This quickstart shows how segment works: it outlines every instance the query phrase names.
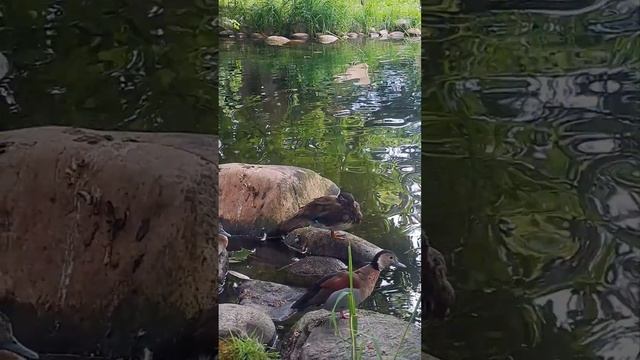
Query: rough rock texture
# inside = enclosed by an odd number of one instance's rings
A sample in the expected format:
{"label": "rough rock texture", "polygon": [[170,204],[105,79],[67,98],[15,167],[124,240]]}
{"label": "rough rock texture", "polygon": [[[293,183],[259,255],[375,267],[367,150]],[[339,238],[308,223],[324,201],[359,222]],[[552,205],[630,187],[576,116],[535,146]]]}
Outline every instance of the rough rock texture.
{"label": "rough rock texture", "polygon": [[340,189],[331,181],[310,170],[297,167],[274,165],[255,165],[235,163],[220,165],[219,187],[220,192],[219,217],[225,229],[232,234],[237,235],[241,234],[259,236],[264,232],[269,233],[277,228],[278,224],[290,218],[301,207],[317,197],[331,194],[337,195]]}
{"label": "rough rock texture", "polygon": [[[330,318],[330,313],[324,310],[308,312],[295,324],[285,338],[283,346],[283,359],[298,360],[324,359],[351,360],[349,320],[339,320],[337,335]],[[358,314],[358,344],[364,345],[363,359],[377,359],[376,347],[372,338],[378,343],[382,359],[391,359],[397,350],[404,331],[408,323],[393,316],[382,314],[367,310],[359,309]],[[421,359],[421,343],[420,330],[414,325],[410,325],[406,336],[403,341],[397,358],[408,360]]]}
{"label": "rough rock texture", "polygon": [[301,33],[295,33],[291,35],[291,38],[295,40],[306,40],[309,38],[309,34],[300,32]]}
{"label": "rough rock texture", "polygon": [[326,44],[332,43],[338,40],[338,37],[332,35],[328,35],[324,34],[326,35],[319,35],[317,39],[319,43]]}
{"label": "rough rock texture", "polygon": [[260,310],[254,307],[228,303],[218,305],[218,332],[220,338],[230,337],[232,335],[238,337],[252,337],[257,339],[263,343],[268,344],[274,338],[276,329],[274,324],[267,314]]}
{"label": "rough rock texture", "polygon": [[287,274],[286,278],[288,283],[298,286],[309,287],[326,275],[332,274],[347,269],[347,266],[341,261],[335,258],[318,256],[309,256],[303,258],[296,262],[286,267],[284,270]]}
{"label": "rough rock texture", "polygon": [[295,229],[286,236],[284,242],[292,250],[311,255],[331,257],[347,262],[348,250],[348,245],[351,241],[351,249],[354,266],[358,266],[371,261],[375,255],[381,248],[361,238],[347,232],[341,231],[345,236],[344,240],[338,239],[331,239],[329,230],[321,229],[310,227]]}
{"label": "rough rock texture", "polygon": [[422,276],[424,288],[424,299],[425,317],[430,318],[445,318],[454,304],[455,300],[455,292],[451,284],[447,278],[447,269],[446,262],[443,255],[436,249],[430,246],[426,246],[426,259],[422,269]]}
{"label": "rough rock texture", "polygon": [[253,307],[265,312],[269,317],[275,321],[283,321],[296,312],[289,306],[305,292],[305,289],[299,289],[276,283],[257,280],[250,280],[242,283],[239,287],[239,304]]}
{"label": "rough rock texture", "polygon": [[270,36],[265,39],[265,43],[269,45],[276,46],[281,46],[286,44],[290,41],[288,38],[281,36]]}
{"label": "rough rock texture", "polygon": [[[0,283],[0,308],[25,330],[17,336],[40,352],[64,353],[108,353],[115,356],[127,355],[134,343],[153,349],[173,337],[187,322],[216,303],[216,252],[212,243],[217,227],[217,138],[207,135],[104,132],[58,127],[42,127],[0,133]],[[142,329],[145,335],[135,336]]]}

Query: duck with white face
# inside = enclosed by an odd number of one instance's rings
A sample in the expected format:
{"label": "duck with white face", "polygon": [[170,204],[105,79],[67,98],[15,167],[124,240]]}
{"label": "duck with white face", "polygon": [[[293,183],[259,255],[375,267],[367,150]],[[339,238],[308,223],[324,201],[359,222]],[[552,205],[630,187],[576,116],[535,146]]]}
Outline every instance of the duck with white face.
{"label": "duck with white face", "polygon": [[14,336],[12,325],[9,318],[4,314],[0,312],[0,360],[24,360],[39,359],[38,354],[20,343]]}
{"label": "duck with white face", "polygon": [[[324,277],[315,284],[291,306],[295,309],[303,310],[311,306],[321,306],[325,309],[331,311],[339,311],[342,319],[347,318],[344,313],[348,306],[348,298],[345,294],[350,292],[349,285],[349,276],[347,271],[342,271]],[[370,263],[354,271],[353,276],[353,292],[356,305],[359,304],[371,295],[379,278],[380,272],[388,269],[392,267],[401,268],[406,268],[392,251],[386,250],[381,250],[374,257]]]}

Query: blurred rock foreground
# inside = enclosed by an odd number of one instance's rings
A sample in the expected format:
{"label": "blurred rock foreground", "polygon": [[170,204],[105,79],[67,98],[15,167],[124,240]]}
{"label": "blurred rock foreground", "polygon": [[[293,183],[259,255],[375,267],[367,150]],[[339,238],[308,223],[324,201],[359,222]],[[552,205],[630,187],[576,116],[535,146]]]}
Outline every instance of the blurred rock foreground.
{"label": "blurred rock foreground", "polygon": [[22,342],[41,354],[58,353],[115,357],[140,356],[146,347],[154,353],[154,360],[176,355],[181,339],[199,316],[214,307],[216,300],[216,252],[212,243],[217,227],[217,138],[209,135],[161,133],[104,132],[60,127],[40,127],[0,133],[0,273],[0,310],[12,318],[16,335]]}

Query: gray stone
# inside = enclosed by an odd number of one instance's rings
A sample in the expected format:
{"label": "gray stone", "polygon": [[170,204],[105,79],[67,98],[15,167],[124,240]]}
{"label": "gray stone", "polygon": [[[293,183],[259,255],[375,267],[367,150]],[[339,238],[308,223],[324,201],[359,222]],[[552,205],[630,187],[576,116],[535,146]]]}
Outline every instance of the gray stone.
{"label": "gray stone", "polygon": [[303,258],[296,262],[286,267],[284,270],[287,274],[287,283],[293,284],[298,286],[309,287],[326,275],[332,274],[347,269],[347,266],[341,261],[335,258],[316,256],[309,256]]}
{"label": "gray stone", "polygon": [[389,34],[389,38],[396,40],[399,39],[403,39],[404,37],[404,33],[399,31],[394,31]]}
{"label": "gray stone", "polygon": [[278,322],[283,321],[290,317],[296,311],[290,307],[300,296],[307,291],[304,289],[299,289],[276,283],[258,280],[250,280],[242,283],[239,287],[239,299],[240,304],[256,308],[264,312],[273,320]]}
{"label": "gray stone", "polygon": [[417,28],[411,28],[407,30],[407,34],[414,37],[420,37],[421,35],[421,30]]}
{"label": "gray stone", "polygon": [[218,34],[222,37],[230,37],[234,35],[236,33],[232,30],[223,30]]}
{"label": "gray stone", "polygon": [[332,35],[328,35],[324,34],[318,36],[318,42],[324,44],[329,44],[334,42],[338,40],[338,37]]}
{"label": "gray stone", "polygon": [[266,313],[254,307],[228,303],[219,304],[218,311],[218,329],[219,337],[222,339],[232,336],[241,337],[252,337],[264,344],[270,343],[274,337],[276,330],[273,322]]}
{"label": "gray stone", "polygon": [[309,38],[309,34],[300,32],[299,32],[291,35],[291,38],[297,40],[306,40]]}
{"label": "gray stone", "polygon": [[270,36],[265,39],[265,43],[269,45],[276,46],[281,46],[286,44],[290,41],[288,38],[281,36]]}
{"label": "gray stone", "polygon": [[[282,351],[283,359],[296,360],[318,360],[322,359],[351,360],[351,348],[349,324],[349,320],[337,319],[337,332],[330,318],[331,314],[324,310],[308,312],[294,325],[285,338]],[[379,348],[380,357],[384,359],[392,359],[401,344],[398,354],[398,359],[413,360],[421,359],[421,336],[420,329],[416,326],[390,315],[382,314],[367,310],[359,309],[357,313],[359,334],[357,343],[364,348],[363,359],[378,359],[376,344]],[[407,335],[402,339],[403,334],[408,325]]]}
{"label": "gray stone", "polygon": [[339,232],[345,235],[344,239],[331,239],[329,230],[310,227],[304,227],[292,231],[286,235],[284,242],[288,247],[295,251],[309,255],[332,257],[347,262],[348,247],[349,243],[351,244],[352,258],[355,266],[362,265],[371,261],[375,255],[382,249],[364,239],[344,231]]}

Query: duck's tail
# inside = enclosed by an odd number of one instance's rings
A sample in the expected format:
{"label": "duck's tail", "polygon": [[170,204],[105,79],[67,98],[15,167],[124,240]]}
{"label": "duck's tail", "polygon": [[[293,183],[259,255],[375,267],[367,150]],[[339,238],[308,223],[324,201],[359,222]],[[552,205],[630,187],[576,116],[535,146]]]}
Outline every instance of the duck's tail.
{"label": "duck's tail", "polygon": [[277,229],[277,233],[280,235],[286,234],[298,228],[302,228],[311,224],[311,221],[305,217],[300,215],[297,215],[285,221],[280,224]]}

